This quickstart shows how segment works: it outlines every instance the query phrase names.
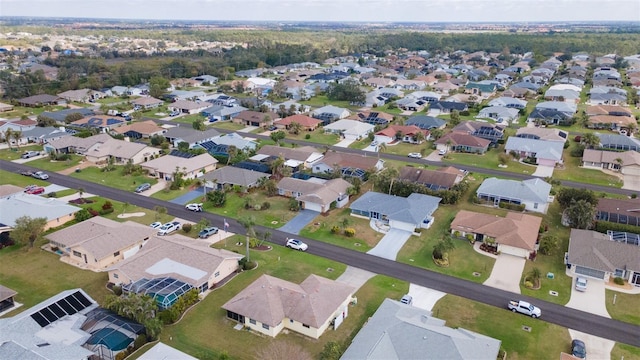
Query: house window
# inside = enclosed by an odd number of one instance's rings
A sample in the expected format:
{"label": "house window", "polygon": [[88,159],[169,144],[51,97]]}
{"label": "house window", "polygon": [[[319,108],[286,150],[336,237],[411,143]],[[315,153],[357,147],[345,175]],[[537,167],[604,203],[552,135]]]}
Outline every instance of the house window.
{"label": "house window", "polygon": [[250,324],[255,325],[256,325],[256,320],[252,319],[249,319]]}
{"label": "house window", "polygon": [[614,273],[615,276],[618,277],[622,277],[624,273],[624,270],[620,269],[616,269]]}
{"label": "house window", "polygon": [[82,254],[79,252],[74,250],[73,253],[74,256],[78,257],[82,257]]}
{"label": "house window", "polygon": [[116,280],[117,279],[119,278],[118,274],[115,274],[114,272],[113,276]]}
{"label": "house window", "polygon": [[120,251],[117,251],[113,253],[113,256],[116,257],[120,255]]}
{"label": "house window", "polygon": [[215,272],[214,277],[218,277],[220,275],[219,271],[217,272]]}
{"label": "house window", "polygon": [[536,209],[538,209],[538,203],[534,203],[534,204],[533,208]]}
{"label": "house window", "polygon": [[263,322],[262,327],[264,329],[269,330],[269,326],[268,324],[264,324]]}
{"label": "house window", "polygon": [[310,326],[306,324],[302,324],[303,327],[306,328],[310,328]]}

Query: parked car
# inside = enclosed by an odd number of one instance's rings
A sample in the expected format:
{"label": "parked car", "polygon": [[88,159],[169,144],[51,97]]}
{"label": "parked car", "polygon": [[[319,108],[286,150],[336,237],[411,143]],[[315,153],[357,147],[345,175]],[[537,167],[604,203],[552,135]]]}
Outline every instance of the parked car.
{"label": "parked car", "polygon": [[541,309],[528,303],[529,302],[523,301],[511,300],[508,304],[508,308],[513,312],[518,312],[523,314],[528,315],[534,318],[537,318],[541,316]]}
{"label": "parked car", "polygon": [[186,205],[185,204],[185,209],[196,212],[201,212],[202,210],[202,203],[191,203]]}
{"label": "parked car", "polygon": [[32,177],[43,180],[47,180],[49,177],[49,175],[41,171],[38,171],[34,173],[33,172]]}
{"label": "parked car", "polygon": [[578,291],[584,292],[587,288],[587,279],[584,277],[579,276],[576,278],[575,289]]}
{"label": "parked car", "polygon": [[445,149],[440,149],[438,153],[438,155],[445,155],[447,152],[447,150]]}
{"label": "parked car", "polygon": [[150,224],[150,226],[151,228],[156,229],[160,228],[163,224],[160,222],[154,222]]}
{"label": "parked car", "polygon": [[158,232],[157,235],[161,236],[170,234],[171,233],[180,229],[181,229],[181,223],[176,221],[172,222],[166,223],[160,227]]}
{"label": "parked car", "polygon": [[26,159],[33,157],[41,155],[39,151],[25,151],[21,156],[21,158]]}
{"label": "parked car", "polygon": [[24,170],[26,171],[21,171],[20,174],[24,176],[32,176],[33,174],[33,172],[28,170]]}
{"label": "parked car", "polygon": [[135,190],[136,193],[140,193],[150,189],[151,188],[151,184],[147,183],[142,183],[144,184],[139,185]]}
{"label": "parked car", "polygon": [[308,249],[308,245],[299,240],[295,239],[288,239],[286,243],[286,247],[296,250],[302,251],[306,251]]}
{"label": "parked car", "polygon": [[200,231],[198,235],[200,239],[205,239],[213,235],[218,233],[219,229],[216,227],[207,227]]}
{"label": "parked car", "polygon": [[412,305],[412,296],[407,294],[403,296],[400,301],[401,303],[409,305]]}
{"label": "parked car", "polygon": [[422,158],[422,155],[420,153],[414,152],[412,152],[408,154],[408,157],[413,158]]}
{"label": "parked car", "polygon": [[24,191],[26,192],[24,193],[38,195],[43,193],[45,192],[45,188],[41,187],[33,187]]}
{"label": "parked car", "polygon": [[574,356],[583,359],[587,358],[586,357],[586,347],[584,342],[578,339],[574,339],[571,344],[572,354]]}
{"label": "parked car", "polygon": [[180,111],[175,110],[173,111],[169,114],[172,118],[173,117],[180,115]]}

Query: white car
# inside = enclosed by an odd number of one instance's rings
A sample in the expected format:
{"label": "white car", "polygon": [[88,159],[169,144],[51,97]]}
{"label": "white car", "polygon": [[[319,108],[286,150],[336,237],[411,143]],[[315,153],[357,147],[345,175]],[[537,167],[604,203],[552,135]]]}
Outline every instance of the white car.
{"label": "white car", "polygon": [[422,158],[422,155],[420,153],[414,152],[412,152],[408,154],[408,157],[413,158]]}
{"label": "white car", "polygon": [[446,149],[443,149],[439,150],[438,154],[440,155],[444,155],[448,152],[447,151]]}
{"label": "white car", "polygon": [[202,210],[202,203],[191,203],[186,205],[185,204],[185,209],[196,212],[201,212]]}
{"label": "white car", "polygon": [[49,175],[41,171],[38,171],[34,173],[33,172],[32,177],[43,180],[47,180],[49,177]]}
{"label": "white car", "polygon": [[286,247],[296,250],[302,251],[306,251],[308,249],[308,245],[299,240],[295,239],[288,239],[286,243]]}
{"label": "white car", "polygon": [[150,226],[151,228],[156,229],[160,228],[163,224],[160,222],[153,222]]}
{"label": "white car", "polygon": [[161,226],[158,231],[157,235],[161,236],[170,234],[171,233],[180,229],[181,228],[181,224],[179,222],[175,221],[173,222],[167,223]]}
{"label": "white car", "polygon": [[400,301],[401,303],[409,305],[412,305],[412,296],[407,294],[403,296]]}
{"label": "white car", "polygon": [[580,276],[576,278],[575,289],[582,292],[586,291],[587,287],[587,282],[588,282],[586,278]]}

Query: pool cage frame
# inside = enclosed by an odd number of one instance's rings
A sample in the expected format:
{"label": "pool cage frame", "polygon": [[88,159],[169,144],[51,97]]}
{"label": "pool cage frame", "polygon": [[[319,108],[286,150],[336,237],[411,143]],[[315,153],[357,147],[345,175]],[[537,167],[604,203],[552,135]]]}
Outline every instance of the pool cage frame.
{"label": "pool cage frame", "polygon": [[132,283],[122,286],[123,292],[128,293],[132,292],[133,293],[147,295],[154,299],[158,306],[159,310],[165,310],[172,306],[180,297],[195,287],[180,280],[171,277],[153,278],[152,279],[142,278]]}
{"label": "pool cage frame", "polygon": [[[99,359],[110,360],[115,360],[116,355],[135,343],[136,337],[146,332],[144,326],[134,321],[122,317],[106,309],[101,308],[97,308],[86,314],[87,318],[81,328],[91,335],[82,346],[94,352]],[[113,333],[113,332],[123,330],[136,336],[132,338],[129,336],[131,341],[126,348],[119,350],[111,350],[106,345],[102,344],[100,340]],[[96,339],[95,333],[103,329],[111,329],[111,332],[102,335],[100,339]],[[90,341],[94,342],[92,345]]]}

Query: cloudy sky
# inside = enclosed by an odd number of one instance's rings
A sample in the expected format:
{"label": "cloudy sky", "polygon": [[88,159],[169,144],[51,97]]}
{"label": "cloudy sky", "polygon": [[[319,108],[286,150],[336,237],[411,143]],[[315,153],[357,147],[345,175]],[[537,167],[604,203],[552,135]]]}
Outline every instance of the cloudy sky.
{"label": "cloudy sky", "polygon": [[32,16],[151,19],[203,20],[336,21],[478,22],[486,21],[497,22],[612,20],[640,21],[640,0],[634,0],[0,0],[0,16]]}

